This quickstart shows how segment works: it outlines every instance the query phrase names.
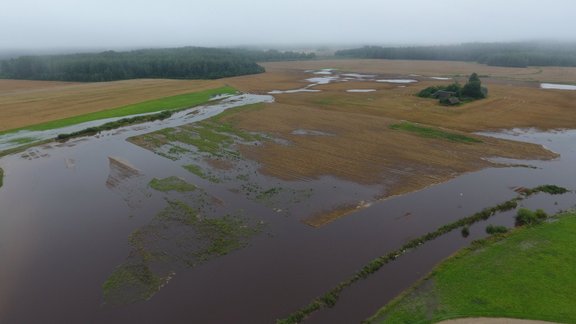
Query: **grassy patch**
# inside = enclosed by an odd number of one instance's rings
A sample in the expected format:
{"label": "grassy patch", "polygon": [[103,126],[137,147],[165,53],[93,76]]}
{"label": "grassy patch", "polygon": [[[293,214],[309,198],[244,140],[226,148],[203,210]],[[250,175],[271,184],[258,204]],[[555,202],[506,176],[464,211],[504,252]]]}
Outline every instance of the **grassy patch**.
{"label": "grassy patch", "polygon": [[411,132],[423,137],[430,138],[443,139],[455,142],[464,143],[482,143],[482,141],[478,139],[460,134],[452,133],[437,129],[407,122],[401,122],[401,123],[390,125],[390,129]]}
{"label": "grassy patch", "polygon": [[0,135],[10,132],[21,130],[43,131],[44,130],[55,129],[78,124],[91,121],[109,118],[131,116],[129,115],[158,112],[166,110],[176,110],[190,107],[207,102],[211,98],[216,95],[223,94],[231,94],[237,91],[231,87],[222,87],[220,88],[186,94],[173,96],[152,100],[111,109],[82,115],[58,120],[4,132],[0,132]]}
{"label": "grassy patch", "polygon": [[[576,230],[576,213],[570,213],[561,216],[558,221],[519,229],[510,234],[489,239],[466,249],[444,262],[431,273],[430,277],[406,294],[395,300],[381,310],[370,321],[376,323],[432,323],[443,319],[469,316],[522,318],[570,323],[576,323],[576,308],[572,306],[576,296],[576,283],[573,279],[573,266],[576,262],[576,245],[572,244]],[[427,290],[419,289],[427,282],[434,282],[433,288]]]}
{"label": "grassy patch", "polygon": [[168,201],[168,206],[157,214],[150,223],[135,230],[130,236],[128,240],[131,247],[131,251],[126,261],[115,270],[104,283],[102,287],[106,303],[114,304],[125,304],[149,299],[163,286],[174,273],[175,269],[182,266],[192,267],[246,246],[250,237],[259,232],[260,228],[249,224],[241,217],[228,215],[218,218],[208,218],[203,216],[194,208],[180,201]]}
{"label": "grassy patch", "polygon": [[184,180],[174,176],[162,179],[154,178],[150,181],[149,186],[154,189],[158,191],[167,192],[169,191],[188,192],[196,190],[196,186],[185,181]]}
{"label": "grassy patch", "polygon": [[2,168],[0,168],[0,189],[3,185],[4,172]]}

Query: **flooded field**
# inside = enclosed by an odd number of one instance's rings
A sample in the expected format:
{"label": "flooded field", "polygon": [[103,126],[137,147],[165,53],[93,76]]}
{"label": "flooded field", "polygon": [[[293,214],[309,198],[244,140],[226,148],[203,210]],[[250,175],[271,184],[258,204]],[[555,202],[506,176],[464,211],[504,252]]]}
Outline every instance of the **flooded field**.
{"label": "flooded field", "polygon": [[[421,100],[402,93],[397,84],[406,83],[408,89],[427,77],[360,73],[330,69],[314,69],[298,75],[294,90],[261,90],[268,95],[243,94],[175,114],[168,119],[127,127],[61,143],[54,142],[0,158],[4,176],[0,198],[0,322],[74,322],[115,323],[137,322],[204,323],[272,323],[291,314],[353,275],[373,259],[394,251],[409,241],[447,224],[517,196],[520,188],[553,184],[576,190],[574,131],[540,131],[524,128],[469,135],[483,139],[475,144],[450,144],[394,131],[387,127],[398,119],[378,117],[381,112],[366,104],[377,95]],[[513,226],[513,210],[473,225],[466,239],[457,231],[450,232],[396,259],[371,276],[345,289],[335,307],[313,313],[306,323],[352,323],[362,321],[429,271],[435,264],[458,249],[483,236],[486,224]],[[457,165],[447,168],[439,152],[432,164],[382,165],[378,159],[368,160],[374,170],[364,170],[366,182],[357,180],[353,164],[346,164],[339,176],[309,167],[315,174],[297,171],[300,160],[286,160],[293,155],[315,160],[339,155],[316,155],[316,146],[305,146],[306,142],[345,152],[349,160],[373,157],[380,146],[388,149],[383,156],[399,155],[416,142],[416,148],[434,147],[435,152],[448,146],[475,162],[475,173]],[[576,194],[570,193],[559,196],[537,194],[520,202],[523,207],[542,208],[550,213],[574,207]],[[251,153],[268,147],[289,151],[278,159],[292,163],[291,177],[278,177]],[[250,124],[254,115],[264,116],[263,123],[277,128],[247,127],[229,116],[230,108],[238,109]],[[414,186],[421,190],[397,196],[391,189],[409,177],[425,179]],[[518,160],[497,158],[504,155],[549,158],[555,156],[534,145],[519,145],[510,140],[539,144],[560,155],[552,160]],[[342,94],[355,107],[354,116],[330,101],[334,91]],[[370,140],[389,137],[390,141],[373,147],[356,137],[360,128]],[[320,107],[318,111],[297,105],[304,98]],[[371,156],[349,143],[375,148]],[[446,167],[437,176],[432,173],[437,166]],[[517,154],[507,153],[518,146],[523,149]],[[328,145],[334,141],[346,144],[341,147]],[[4,145],[18,142],[4,137]],[[451,152],[448,157],[453,161],[460,157]],[[295,100],[293,106],[278,101]],[[312,120],[320,110],[319,123]],[[304,146],[303,153],[292,151]],[[386,106],[391,117],[396,113]]]}
{"label": "flooded field", "polygon": [[[551,183],[571,187],[576,181],[573,169],[576,153],[570,144],[576,137],[576,132],[543,133],[518,131],[496,135],[541,144],[561,154],[560,158],[551,162],[521,161],[537,168],[518,167],[490,169],[462,176],[452,181],[414,193],[377,202],[349,217],[317,230],[304,224],[302,219],[317,212],[352,201],[372,198],[383,190],[377,186],[364,186],[331,178],[287,182],[258,174],[252,161],[231,157],[211,168],[206,156],[193,151],[169,159],[125,140],[184,123],[177,121],[163,121],[105,133],[99,137],[43,146],[0,160],[6,175],[0,198],[3,208],[0,230],[1,258],[8,261],[0,264],[0,311],[5,322],[34,322],[47,318],[77,322],[87,318],[103,323],[148,320],[178,322],[231,322],[239,319],[256,323],[269,323],[290,313],[327,290],[371,259],[396,248],[409,239],[516,195],[513,188]],[[313,315],[308,322],[350,323],[361,320],[424,274],[438,261],[483,234],[483,223],[471,228],[471,236],[465,239],[458,233],[452,233],[432,242],[387,266],[375,275],[351,288],[334,309]],[[165,224],[161,217],[168,207],[187,211],[194,209],[194,220],[231,218],[243,231],[227,227],[241,241],[228,243],[223,251],[204,250],[191,259],[178,250],[207,240],[187,235],[177,219]],[[142,265],[143,252],[149,253],[149,265],[136,271],[142,275],[157,274],[149,287],[114,286],[112,290],[104,291],[102,285],[129,266]],[[524,206],[543,208],[550,212],[574,206],[574,193],[562,197],[538,195],[523,202]],[[149,183],[154,179],[166,179],[171,177],[193,185],[190,190],[156,190]],[[510,212],[489,221],[510,226],[514,223]],[[299,130],[299,135],[328,136],[311,130]],[[195,160],[201,171],[184,168]],[[137,236],[147,232],[145,242]],[[227,167],[228,163],[237,163],[234,168]]]}

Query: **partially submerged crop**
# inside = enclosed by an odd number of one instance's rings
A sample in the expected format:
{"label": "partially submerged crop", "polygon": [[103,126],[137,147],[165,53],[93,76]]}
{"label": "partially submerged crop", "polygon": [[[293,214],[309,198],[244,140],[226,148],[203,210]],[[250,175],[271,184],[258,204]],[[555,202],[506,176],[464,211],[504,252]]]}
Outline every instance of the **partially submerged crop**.
{"label": "partially submerged crop", "polygon": [[137,229],[130,235],[129,240],[131,251],[127,260],[114,271],[102,285],[105,302],[112,304],[124,304],[149,299],[168,281],[176,267],[192,267],[246,246],[250,237],[258,233],[259,227],[250,225],[242,218],[235,216],[228,215],[218,218],[209,218],[199,214],[197,210],[180,201],[168,201],[168,206],[157,214],[150,223]]}

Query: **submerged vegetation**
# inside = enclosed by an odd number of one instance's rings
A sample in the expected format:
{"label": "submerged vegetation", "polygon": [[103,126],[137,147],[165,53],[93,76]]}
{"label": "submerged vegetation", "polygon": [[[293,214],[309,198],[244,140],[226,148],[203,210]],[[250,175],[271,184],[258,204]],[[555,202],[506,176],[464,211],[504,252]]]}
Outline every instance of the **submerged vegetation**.
{"label": "submerged vegetation", "polygon": [[468,317],[507,317],[570,323],[576,322],[576,310],[573,306],[573,301],[576,297],[576,286],[573,279],[573,266],[576,262],[576,247],[573,243],[573,236],[576,229],[576,214],[571,212],[558,215],[558,221],[531,227],[517,229],[508,234],[495,236],[475,243],[444,262],[433,270],[431,274],[408,292],[389,303],[367,322],[374,323],[432,323],[451,318]]}
{"label": "submerged vegetation", "polygon": [[[298,323],[314,312],[324,308],[329,308],[334,306],[343,290],[358,281],[366,278],[377,271],[385,265],[427,242],[435,239],[458,228],[466,228],[475,223],[486,220],[500,212],[508,211],[517,208],[519,202],[527,197],[522,195],[492,207],[483,209],[483,210],[472,215],[442,226],[435,230],[408,242],[398,249],[378,258],[372,260],[357,272],[350,278],[341,282],[334,288],[324,295],[313,300],[310,304],[282,319],[277,321],[278,324],[285,324]],[[540,192],[545,192],[551,185],[546,185],[530,189],[533,193]],[[568,192],[566,188],[556,187],[562,189]],[[537,188],[542,188],[539,192]]]}
{"label": "submerged vegetation", "polygon": [[180,178],[173,176],[168,178],[160,179],[154,178],[149,182],[149,186],[154,189],[158,191],[166,192],[171,191],[184,192],[188,192],[196,190],[196,186],[187,182]]}
{"label": "submerged vegetation", "polygon": [[[170,159],[175,160],[180,159],[182,155],[189,154],[198,154],[205,157],[221,159],[235,160],[239,160],[239,153],[232,147],[237,143],[255,143],[265,139],[262,135],[250,133],[236,128],[231,124],[219,121],[216,117],[211,119],[173,128],[167,128],[143,135],[132,138],[130,140],[151,150],[158,154]],[[201,177],[206,178],[204,172],[196,166],[184,166],[191,172]]]}
{"label": "submerged vegetation", "polygon": [[103,131],[113,130],[118,128],[135,124],[167,119],[172,116],[172,112],[168,111],[164,111],[159,113],[147,115],[138,116],[129,118],[125,118],[115,121],[107,123],[100,126],[91,127],[78,131],[71,133],[67,133],[59,134],[56,138],[56,140],[63,141],[78,137],[95,135]]}
{"label": "submerged vegetation", "polygon": [[189,165],[184,165],[183,168],[184,168],[191,173],[201,178],[209,181],[213,183],[218,183],[222,181],[217,177],[211,173],[208,173],[204,171],[203,170],[200,166],[193,164],[187,164]]}
{"label": "submerged vegetation", "polygon": [[394,124],[390,125],[389,127],[394,130],[400,130],[409,132],[414,133],[420,136],[430,138],[444,139],[455,142],[464,143],[481,143],[482,141],[478,139],[460,134],[452,133],[441,130],[412,123],[408,122],[400,122],[402,123]]}
{"label": "submerged vegetation", "polygon": [[130,254],[126,261],[111,274],[102,286],[105,300],[109,304],[123,304],[148,299],[154,295],[174,274],[174,270],[179,266],[192,267],[219,256],[224,255],[248,245],[248,239],[259,232],[259,226],[248,224],[243,218],[228,215],[218,218],[209,218],[200,214],[197,210],[180,201],[174,201],[168,200],[168,206],[154,217],[150,223],[134,231],[130,236],[129,241],[131,248]]}

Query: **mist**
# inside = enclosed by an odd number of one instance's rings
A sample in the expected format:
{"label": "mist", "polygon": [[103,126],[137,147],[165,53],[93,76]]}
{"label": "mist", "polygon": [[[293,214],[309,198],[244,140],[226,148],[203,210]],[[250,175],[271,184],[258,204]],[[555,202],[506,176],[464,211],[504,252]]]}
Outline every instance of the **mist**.
{"label": "mist", "polygon": [[123,49],[143,47],[204,46],[219,47],[257,45],[282,46],[299,46],[332,44],[349,45],[364,45],[447,44],[469,42],[525,41],[550,39],[574,41],[576,1],[570,0],[531,1],[513,0],[507,1],[497,0],[473,1],[449,0],[437,2],[422,0],[388,1],[376,0],[340,1],[316,0],[267,1],[261,0],[235,1],[231,0],[209,1],[168,0],[162,1],[138,0],[106,0],[81,2],[70,0],[4,0],[0,13],[0,51],[25,50],[49,51],[56,49]]}

